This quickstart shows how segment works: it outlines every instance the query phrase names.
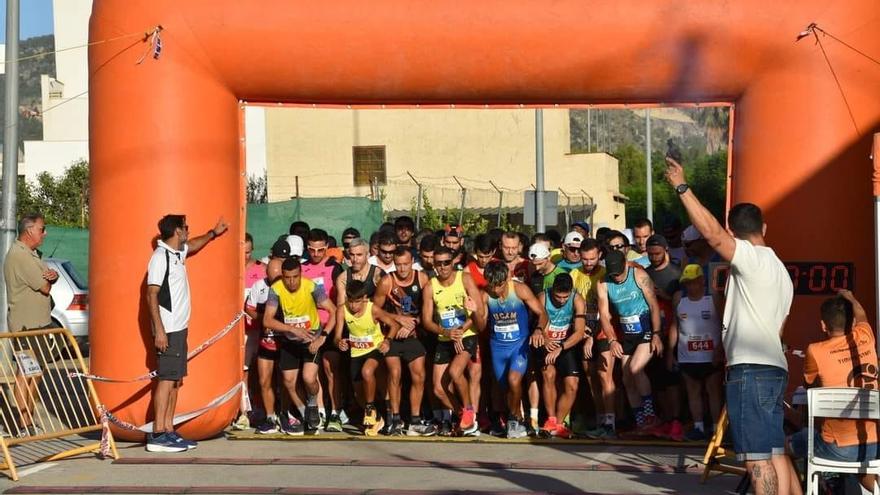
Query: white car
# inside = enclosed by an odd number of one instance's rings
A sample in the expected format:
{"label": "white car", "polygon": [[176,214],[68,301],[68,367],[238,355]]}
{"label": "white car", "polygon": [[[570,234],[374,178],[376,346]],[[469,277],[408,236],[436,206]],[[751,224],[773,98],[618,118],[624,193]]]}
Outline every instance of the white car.
{"label": "white car", "polygon": [[56,258],[43,259],[50,269],[57,271],[59,275],[58,280],[53,284],[50,292],[53,302],[53,307],[51,313],[52,318],[58,325],[71,331],[81,348],[85,351],[88,341],[88,322],[89,318],[88,305],[88,287],[86,282],[76,271],[70,261]]}

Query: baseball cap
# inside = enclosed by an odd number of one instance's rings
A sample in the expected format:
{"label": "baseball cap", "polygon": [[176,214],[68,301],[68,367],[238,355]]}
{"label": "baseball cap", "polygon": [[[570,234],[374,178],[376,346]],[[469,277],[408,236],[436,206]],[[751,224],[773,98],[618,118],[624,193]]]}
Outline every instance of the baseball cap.
{"label": "baseball cap", "polygon": [[691,225],[686,228],[682,234],[682,242],[691,242],[697,240],[704,239],[703,235],[692,225]]}
{"label": "baseball cap", "polygon": [[302,256],[304,249],[304,245],[303,241],[301,237],[297,235],[290,235],[285,239],[290,246],[290,256]]}
{"label": "baseball cap", "polygon": [[583,221],[577,221],[572,224],[572,227],[576,226],[581,228],[585,230],[587,232],[591,232],[591,228],[589,224],[587,222]]}
{"label": "baseball cap", "polygon": [[572,232],[567,233],[564,239],[563,243],[565,246],[569,246],[580,247],[580,245],[583,240],[583,236],[579,232],[575,231],[570,231]]}
{"label": "baseball cap", "polygon": [[626,267],[626,256],[620,251],[616,250],[612,250],[605,254],[605,265],[607,274],[612,276],[622,274]]}
{"label": "baseball cap", "polygon": [[271,249],[271,256],[274,258],[288,258],[290,255],[290,246],[288,242],[283,239],[278,239],[273,245]]}
{"label": "baseball cap", "polygon": [[702,267],[698,264],[688,264],[684,268],[680,277],[680,282],[682,283],[694,280],[704,275]]}
{"label": "baseball cap", "polygon": [[539,242],[532,245],[529,250],[528,254],[530,259],[546,259],[550,257],[550,252],[547,246],[543,242]]}
{"label": "baseball cap", "polygon": [[664,248],[668,248],[668,244],[666,239],[663,235],[655,234],[649,237],[646,242],[646,247],[652,247],[659,246]]}

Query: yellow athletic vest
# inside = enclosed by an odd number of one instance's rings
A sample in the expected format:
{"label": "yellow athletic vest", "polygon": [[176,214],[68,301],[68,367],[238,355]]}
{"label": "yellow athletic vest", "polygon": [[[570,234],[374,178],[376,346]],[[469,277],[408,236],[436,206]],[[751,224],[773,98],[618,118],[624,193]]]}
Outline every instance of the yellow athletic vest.
{"label": "yellow athletic vest", "polygon": [[[454,283],[447,287],[442,286],[439,280],[435,277],[431,279],[432,290],[435,309],[435,313],[434,318],[443,329],[460,326],[470,316],[470,312],[465,308],[465,301],[467,297],[467,293],[462,281],[463,271],[456,271]],[[464,333],[464,337],[472,336],[476,334],[473,328],[468,328]],[[440,335],[438,341],[450,341],[450,338],[444,335]]]}
{"label": "yellow athletic vest", "polygon": [[357,357],[368,354],[379,347],[384,340],[384,336],[381,330],[380,323],[373,318],[372,314],[373,302],[367,302],[364,312],[361,316],[357,316],[351,313],[346,306],[344,309],[345,320],[349,333],[349,345],[351,358]]}
{"label": "yellow athletic vest", "polygon": [[279,305],[282,311],[285,324],[290,324],[300,328],[310,330],[314,333],[318,333],[321,327],[317,307],[313,297],[315,285],[312,280],[302,277],[299,289],[293,293],[289,292],[281,280],[276,281],[271,287],[279,299]]}
{"label": "yellow athletic vest", "polygon": [[581,268],[572,271],[571,274],[576,292],[585,300],[586,306],[586,310],[587,324],[589,328],[595,331],[599,330],[598,303],[598,295],[597,290],[598,284],[606,275],[606,270],[604,266],[600,266],[591,274],[585,274]]}

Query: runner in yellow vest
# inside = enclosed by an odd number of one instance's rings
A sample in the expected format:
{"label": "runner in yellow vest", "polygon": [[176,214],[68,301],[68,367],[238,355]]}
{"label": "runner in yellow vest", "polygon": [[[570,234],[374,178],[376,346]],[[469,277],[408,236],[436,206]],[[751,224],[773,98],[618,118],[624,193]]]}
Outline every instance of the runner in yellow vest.
{"label": "runner in yellow vest", "polygon": [[[266,304],[263,320],[264,328],[283,335],[277,339],[279,351],[279,363],[285,387],[293,400],[296,395],[297,382],[301,366],[303,383],[308,396],[304,417],[305,425],[311,432],[317,432],[321,422],[316,398],[319,390],[318,376],[321,348],[335,327],[335,319],[329,319],[326,327],[322,328],[318,314],[319,307],[333,314],[337,310],[322,288],[303,276],[299,259],[288,258],[283,262],[281,279],[272,284]],[[288,421],[282,421],[282,429],[289,435],[302,435],[305,427],[295,418],[288,413]]]}
{"label": "runner in yellow vest", "polygon": [[[368,297],[369,287],[363,281],[353,280],[346,284],[346,302],[337,309],[337,319],[344,321],[349,333],[348,339],[344,339],[341,326],[336,329],[334,340],[338,349],[344,352],[350,351],[351,361],[350,365],[352,382],[363,382],[363,398],[365,402],[365,413],[363,423],[365,436],[376,436],[384,425],[384,420],[377,413],[375,404],[376,388],[375,371],[390,349],[390,344],[400,329],[400,325],[393,316],[374,304]],[[388,328],[388,338],[383,334],[381,324]]]}
{"label": "runner in yellow vest", "polygon": [[452,433],[452,413],[455,397],[448,394],[443,383],[453,384],[462,408],[459,427],[464,435],[473,435],[479,432],[467,379],[464,376],[464,371],[477,349],[477,338],[472,311],[485,312],[485,306],[477,302],[482,300],[480,294],[469,273],[454,270],[454,253],[445,246],[435,249],[434,262],[437,276],[429,281],[424,289],[423,298],[422,324],[427,331],[438,334],[438,344],[435,352],[433,375],[434,379],[433,388],[435,394],[443,406],[442,420],[440,434],[448,436]]}

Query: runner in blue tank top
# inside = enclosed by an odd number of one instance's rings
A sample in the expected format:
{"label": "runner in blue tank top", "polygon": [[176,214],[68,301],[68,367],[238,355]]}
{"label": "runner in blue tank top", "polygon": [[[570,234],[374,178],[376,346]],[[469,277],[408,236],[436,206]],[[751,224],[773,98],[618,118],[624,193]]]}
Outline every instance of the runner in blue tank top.
{"label": "runner in blue tank top", "polygon": [[547,326],[547,316],[540,304],[525,284],[508,279],[508,269],[505,263],[498,261],[488,263],[484,271],[487,286],[482,294],[483,304],[488,305],[488,312],[480,312],[476,319],[477,326],[481,330],[488,329],[490,333],[490,347],[494,374],[499,384],[508,388],[508,404],[510,416],[507,434],[509,438],[521,438],[527,434],[520,411],[522,396],[522,378],[528,368],[529,340],[531,334],[529,326],[529,310],[537,316],[538,328],[542,329]]}
{"label": "runner in blue tank top", "polygon": [[[592,347],[592,331],[586,329],[586,302],[575,292],[571,276],[566,272],[556,277],[551,288],[547,289],[539,295],[539,302],[548,314],[548,323],[543,332],[544,344],[538,350],[538,365],[542,367],[543,383],[543,401],[548,416],[541,430],[542,436],[556,436],[566,438],[571,437],[571,431],[563,422],[570,412],[576,396],[581,368],[582,342],[586,333],[589,340],[585,343]],[[563,377],[562,393],[557,395],[557,377]]]}
{"label": "runner in blue tank top", "polygon": [[[650,429],[656,426],[657,420],[655,416],[650,382],[644,370],[653,354],[662,355],[662,344],[658,335],[654,334],[653,329],[660,327],[660,314],[651,279],[645,270],[627,262],[623,252],[612,250],[606,254],[606,278],[600,282],[597,288],[600,318],[603,333],[608,337],[612,354],[621,360],[624,383],[629,403],[635,412],[639,433],[650,433]],[[620,332],[615,332],[611,322],[612,307],[620,322]]]}

